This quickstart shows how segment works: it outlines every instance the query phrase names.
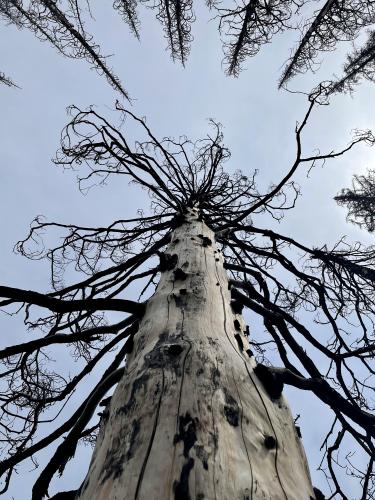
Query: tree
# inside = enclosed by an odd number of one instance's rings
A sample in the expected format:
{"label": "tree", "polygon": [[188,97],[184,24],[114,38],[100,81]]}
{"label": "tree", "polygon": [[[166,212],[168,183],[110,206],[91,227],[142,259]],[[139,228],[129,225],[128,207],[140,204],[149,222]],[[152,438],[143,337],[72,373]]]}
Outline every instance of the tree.
{"label": "tree", "polygon": [[16,86],[12,80],[3,73],[0,73],[0,82],[9,87],[14,87]]}
{"label": "tree", "polygon": [[[41,40],[50,42],[61,54],[67,57],[77,59],[85,59],[95,68],[106,77],[111,86],[115,89],[124,97],[128,99],[128,95],[117,77],[106,65],[105,58],[101,55],[99,46],[92,42],[92,36],[86,32],[82,18],[83,11],[76,0],[68,0],[65,5],[60,8],[59,3],[53,0],[31,1],[25,6],[23,0],[1,0],[0,5],[0,16],[8,23],[16,25],[18,29],[25,28],[30,30]],[[10,79],[0,79],[5,83]]]}
{"label": "tree", "polygon": [[[317,58],[321,51],[333,51],[339,42],[355,40],[365,28],[371,28],[375,23],[375,4],[373,0],[326,0],[320,2],[320,7],[311,14],[308,0],[278,0],[274,1],[248,0],[220,2],[207,0],[206,4],[218,24],[218,31],[222,39],[225,69],[228,75],[238,76],[246,59],[257,55],[262,47],[271,42],[274,36],[288,30],[300,30],[301,38],[283,70],[279,85],[284,87],[290,79],[317,66]],[[75,0],[35,0],[27,2],[20,0],[0,0],[0,16],[8,23],[31,30],[39,39],[50,42],[60,53],[70,58],[85,59],[97,69],[121,95],[129,99],[129,95],[117,77],[108,66],[98,44],[93,42],[93,37],[86,29],[86,21],[92,19],[91,1],[80,3]],[[192,25],[196,18],[192,0],[162,0],[156,1],[114,0],[112,8],[119,13],[134,35],[140,39],[140,24],[138,10],[141,5],[153,10],[164,31],[168,49],[173,59],[185,65],[193,38]],[[344,67],[344,76],[336,80],[335,91],[352,89],[361,76],[373,80],[373,34],[369,34],[368,42],[348,56],[348,62]],[[0,75],[0,82],[9,85],[10,80]]]}
{"label": "tree", "polygon": [[363,47],[354,50],[354,52],[347,57],[347,62],[344,67],[344,75],[337,81],[333,85],[332,91],[344,92],[353,90],[355,86],[362,78],[370,81],[374,81],[374,77],[375,45],[375,31],[369,31],[367,42],[366,42]]}
{"label": "tree", "polygon": [[[320,491],[313,490],[296,428],[282,393],[284,383],[313,394],[332,411],[332,426],[323,444],[323,457],[332,487],[330,497],[346,498],[337,471],[344,467],[362,483],[363,499],[374,497],[374,418],[371,403],[373,368],[374,251],[342,242],[333,248],[311,248],[260,225],[265,213],[279,219],[286,210],[292,209],[299,192],[292,179],[298,168],[337,158],[362,142],[373,146],[375,139],[369,131],[357,133],[345,148],[325,154],[306,154],[301,137],[314,108],[325,102],[322,86],[310,95],[307,113],[296,129],[296,158],[288,173],[264,195],[256,189],[256,175],[226,174],[223,165],[230,155],[223,142],[220,125],[212,122],[213,133],[194,143],[186,138],[158,140],[146,123],[117,102],[122,130],[92,109],[71,108],[72,119],[64,131],[56,163],[67,168],[88,168],[79,176],[82,190],[96,180],[103,184],[111,175],[124,176],[148,191],[151,197],[151,213],[140,212],[132,220],[118,220],[107,227],[79,227],[35,219],[27,238],[18,244],[18,252],[30,258],[47,258],[51,264],[53,291],[45,293],[0,286],[1,306],[5,311],[23,313],[26,326],[44,334],[37,339],[3,349],[2,433],[8,456],[0,464],[6,491],[16,466],[54,442],[60,442],[33,487],[33,500],[44,498],[54,474],[62,472],[82,439],[96,439],[96,447],[87,477],[80,491],[64,492],[65,498],[122,497],[228,498],[236,494],[258,499],[261,493],[273,498],[322,498]],[[100,380],[87,399],[51,433],[38,441],[38,428],[49,418],[51,407],[60,412],[80,382],[99,366],[105,356],[109,359]],[[71,379],[49,363],[49,348],[64,348],[85,362]],[[47,230],[56,228],[66,232],[59,246],[50,248],[37,245]],[[261,336],[246,328],[241,312],[244,307],[250,311],[253,323],[257,316],[265,327]],[[365,468],[338,454],[355,445],[368,460]],[[86,277],[68,286],[63,283],[64,268],[71,265]],[[141,279],[140,295],[149,294],[145,302],[127,300],[128,289]],[[120,322],[107,324],[104,314],[107,310],[121,313]],[[130,121],[140,128],[135,142],[126,136]],[[269,350],[276,349],[282,366],[270,366]],[[97,406],[104,406],[99,423],[95,415]],[[104,397],[117,384],[112,398]]]}
{"label": "tree", "polygon": [[366,228],[369,232],[373,232],[375,229],[375,182],[374,171],[369,170],[366,175],[355,175],[352,184],[352,189],[348,188],[342,190],[341,193],[334,198],[339,205],[346,205],[348,209],[348,213],[347,220],[362,227]]}
{"label": "tree", "polygon": [[350,41],[355,39],[363,28],[373,25],[375,20],[374,2],[372,0],[368,1],[350,1],[328,0],[323,3],[322,8],[316,11],[313,15],[310,20],[306,21],[303,28],[304,33],[297,47],[285,68],[279,86],[283,85],[295,75],[300,72],[304,72],[313,68],[317,56],[320,51],[330,51],[334,50],[338,43],[343,40]]}

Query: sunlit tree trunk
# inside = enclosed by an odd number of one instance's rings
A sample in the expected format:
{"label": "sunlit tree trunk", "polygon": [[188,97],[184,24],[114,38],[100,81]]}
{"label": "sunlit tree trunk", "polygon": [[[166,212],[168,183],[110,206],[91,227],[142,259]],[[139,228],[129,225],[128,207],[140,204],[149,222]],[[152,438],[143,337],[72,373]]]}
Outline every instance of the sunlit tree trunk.
{"label": "sunlit tree trunk", "polygon": [[268,499],[309,500],[315,498],[304,453],[286,401],[256,376],[254,358],[249,355],[244,322],[235,303],[231,303],[231,294],[222,256],[216,247],[213,233],[200,218],[196,208],[187,213],[185,222],[174,231],[159,284],[155,293],[148,303],[146,311],[135,338],[133,352],[128,356],[126,373],[116,389],[108,408],[108,415],[100,433],[88,473],[78,498],[84,500],[126,500],[135,499],[154,500]]}

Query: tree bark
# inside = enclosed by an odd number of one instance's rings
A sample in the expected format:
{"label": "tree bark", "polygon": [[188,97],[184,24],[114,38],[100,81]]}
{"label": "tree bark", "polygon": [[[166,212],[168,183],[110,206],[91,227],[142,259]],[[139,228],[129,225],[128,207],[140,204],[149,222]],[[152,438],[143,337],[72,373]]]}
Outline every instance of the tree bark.
{"label": "tree bark", "polygon": [[231,303],[231,295],[221,253],[215,245],[214,233],[201,221],[197,209],[189,209],[183,224],[174,231],[168,252],[176,266],[163,272],[155,294],[149,300],[138,332],[135,336],[133,352],[128,356],[125,375],[118,385],[108,407],[87,475],[77,499],[84,500],[227,500],[231,499],[308,500],[315,498],[305,456],[288,406],[283,396],[278,394],[277,382],[273,388],[257,371],[262,382],[255,373],[256,361],[246,351],[249,347],[244,331],[244,321],[236,304]]}

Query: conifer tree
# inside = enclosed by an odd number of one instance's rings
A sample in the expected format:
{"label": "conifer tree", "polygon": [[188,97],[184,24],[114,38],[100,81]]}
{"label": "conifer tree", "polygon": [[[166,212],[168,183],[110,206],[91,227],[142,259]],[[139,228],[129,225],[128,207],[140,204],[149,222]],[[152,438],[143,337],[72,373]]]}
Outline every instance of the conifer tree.
{"label": "conifer tree", "polygon": [[[297,170],[320,161],[332,160],[361,143],[373,145],[375,140],[370,131],[357,133],[345,148],[317,154],[306,152],[302,137],[313,109],[322,102],[322,88],[311,94],[306,114],[296,129],[296,158],[283,178],[264,193],[258,191],[255,175],[228,174],[223,167],[230,157],[219,125],[213,122],[207,137],[194,143],[186,138],[158,140],[144,120],[117,103],[121,126],[111,124],[93,108],[83,110],[73,107],[55,162],[65,168],[80,168],[81,189],[95,180],[103,183],[114,176],[128,180],[149,192],[152,207],[141,207],[137,216],[126,221],[120,218],[106,227],[88,227],[49,222],[36,217],[26,239],[18,244],[18,252],[30,258],[46,258],[51,265],[53,289],[44,293],[0,285],[1,308],[9,313],[24,314],[25,327],[39,332],[38,338],[2,349],[1,433],[4,458],[0,463],[4,494],[20,462],[35,460],[42,449],[50,450],[50,460],[38,476],[32,491],[32,500],[45,499],[51,481],[73,459],[80,441],[90,439],[96,443],[86,479],[80,488],[55,495],[55,499],[129,498],[142,499],[234,498],[319,499],[324,496],[312,485],[299,433],[282,391],[286,384],[310,393],[330,409],[333,423],[322,445],[324,467],[331,486],[330,498],[347,498],[338,472],[344,466],[362,485],[363,499],[374,497],[374,450],[375,420],[371,401],[374,369],[374,316],[375,278],[373,250],[339,243],[333,248],[309,248],[291,237],[262,226],[270,214],[278,220],[285,210],[293,209],[299,191],[292,179]],[[92,382],[91,394],[72,412],[63,411],[67,401],[84,380]],[[56,354],[69,351],[76,361],[77,373],[70,377],[52,361],[51,350]],[[54,228],[66,233],[57,247],[40,245],[44,234]],[[49,423],[49,434],[40,438],[40,431],[52,411],[65,416],[63,424]],[[340,452],[349,446],[368,458],[365,466]],[[83,276],[76,282],[65,284],[64,269],[71,265]],[[130,300],[130,288],[139,282],[140,301]],[[128,136],[129,122],[139,127],[135,143]],[[278,366],[269,364],[269,350],[278,352]],[[103,374],[96,385],[89,374],[100,368]],[[117,322],[107,320],[106,313],[113,311],[121,315]],[[262,333],[252,326],[261,320]]]}
{"label": "conifer tree", "polygon": [[348,212],[347,220],[364,228],[371,232],[375,231],[375,171],[369,170],[366,175],[355,175],[353,179],[352,188],[346,188],[341,191],[341,193],[334,198],[340,206],[347,206]]}
{"label": "conifer tree", "polygon": [[[285,86],[296,75],[318,67],[322,53],[334,50],[341,41],[355,41],[364,29],[370,29],[368,41],[348,55],[348,61],[344,67],[344,74],[341,78],[331,77],[336,82],[334,90],[351,90],[362,77],[373,80],[374,38],[372,33],[375,22],[375,0],[326,0],[317,2],[319,7],[311,13],[311,3],[306,0],[226,0],[222,2],[215,0],[206,0],[206,5],[212,14],[212,22],[216,22],[224,53],[223,64],[227,75],[238,76],[248,58],[256,56],[265,45],[272,42],[275,36],[287,31],[300,32],[301,36],[285,66],[278,85]],[[111,86],[125,98],[130,99],[128,92],[115,73],[108,65],[99,45],[86,27],[93,19],[94,1],[79,2],[74,0],[0,0],[0,17],[8,24],[14,24],[17,28],[31,30],[38,38],[51,44],[64,56],[77,59],[86,59],[98,72],[106,77]],[[142,36],[139,14],[140,8],[148,8],[155,12],[155,17],[162,27],[170,54],[173,59],[185,65],[193,42],[192,25],[196,19],[197,6],[190,0],[113,0],[112,7],[122,18],[133,34],[140,40]],[[9,85],[10,79],[0,77],[0,83]]]}

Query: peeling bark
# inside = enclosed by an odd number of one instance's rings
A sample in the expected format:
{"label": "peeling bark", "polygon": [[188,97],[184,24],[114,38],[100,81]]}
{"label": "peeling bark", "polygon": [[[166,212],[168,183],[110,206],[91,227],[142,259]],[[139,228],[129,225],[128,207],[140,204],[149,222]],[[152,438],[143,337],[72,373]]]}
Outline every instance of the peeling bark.
{"label": "peeling bark", "polygon": [[225,500],[230,499],[307,500],[315,498],[304,453],[288,406],[276,381],[272,381],[263,368],[257,369],[246,335],[246,327],[237,304],[232,301],[222,255],[216,248],[214,234],[200,218],[197,209],[190,209],[183,222],[175,231],[167,255],[178,256],[165,265],[156,292],[149,301],[127,361],[126,372],[110,401],[108,418],[100,432],[88,473],[77,500],[171,500]]}

